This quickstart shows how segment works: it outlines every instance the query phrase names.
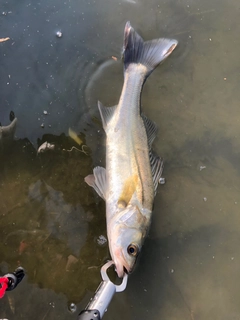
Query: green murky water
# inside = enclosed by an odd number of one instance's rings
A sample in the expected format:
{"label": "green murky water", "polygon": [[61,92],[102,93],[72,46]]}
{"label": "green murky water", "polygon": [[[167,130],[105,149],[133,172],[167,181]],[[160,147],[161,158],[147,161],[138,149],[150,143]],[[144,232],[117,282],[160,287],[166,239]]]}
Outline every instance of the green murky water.
{"label": "green murky water", "polygon": [[[29,1],[2,1],[0,21],[0,38],[11,37],[0,45],[0,120],[2,125],[9,125],[8,115],[12,109],[18,119],[14,142],[1,144],[0,172],[0,219],[1,223],[0,248],[0,274],[12,271],[20,264],[25,268],[27,275],[17,289],[6,294],[0,302],[0,318],[13,319],[76,319],[78,313],[86,304],[100,282],[100,268],[109,257],[107,245],[99,245],[99,236],[106,235],[104,204],[83,181],[95,165],[104,165],[104,135],[95,102],[100,99],[105,105],[113,105],[118,101],[123,79],[120,59],[124,24],[128,19],[145,40],[162,36],[179,39],[179,47],[163,65],[157,68],[147,81],[143,91],[142,102],[144,113],[159,125],[159,133],[154,145],[155,151],[165,159],[164,177],[167,183],[159,187],[155,202],[153,220],[149,236],[146,240],[137,269],[131,276],[126,291],[115,296],[104,319],[147,319],[232,320],[239,319],[240,286],[238,279],[240,263],[239,245],[240,237],[240,168],[239,57],[240,44],[239,31],[239,3],[235,1],[222,2],[212,1],[112,1],[108,0],[94,1]],[[82,150],[68,135],[69,127],[76,130],[85,146]],[[55,145],[55,150],[37,155],[37,149],[45,140]],[[72,314],[67,310],[71,301],[77,305],[78,311]],[[55,37],[57,30],[62,32],[62,38]]]}

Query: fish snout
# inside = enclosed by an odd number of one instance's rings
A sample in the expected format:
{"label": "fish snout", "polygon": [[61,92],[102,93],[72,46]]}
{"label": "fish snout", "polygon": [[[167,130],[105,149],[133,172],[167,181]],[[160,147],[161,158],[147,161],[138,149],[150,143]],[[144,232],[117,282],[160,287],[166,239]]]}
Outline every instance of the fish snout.
{"label": "fish snout", "polygon": [[115,269],[117,274],[119,278],[123,278],[124,274],[127,273],[127,274],[131,272],[130,267],[129,268],[128,264],[124,258],[122,251],[119,247],[115,252],[113,262],[114,260]]}
{"label": "fish snout", "polygon": [[115,270],[119,278],[123,278],[125,269],[123,265],[120,264],[116,264],[115,262]]}

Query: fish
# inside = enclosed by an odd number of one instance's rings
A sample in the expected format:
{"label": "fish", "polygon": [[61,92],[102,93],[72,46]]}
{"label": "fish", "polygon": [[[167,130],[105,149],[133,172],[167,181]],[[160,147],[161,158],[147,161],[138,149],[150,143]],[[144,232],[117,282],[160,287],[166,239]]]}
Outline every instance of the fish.
{"label": "fish", "polygon": [[152,145],[157,133],[157,125],[142,113],[140,103],[142,88],[147,78],[155,68],[171,54],[178,44],[178,40],[162,38],[146,41],[135,31],[129,22],[127,22],[124,31],[123,55],[124,67],[124,82],[118,105],[111,107],[105,107],[98,101],[98,106],[106,136],[106,169],[98,166],[93,169],[93,173],[85,177],[85,182],[96,190],[99,196],[105,200],[106,205],[107,234],[109,245],[109,250],[119,278],[123,277],[125,273],[131,273],[134,269],[135,265],[151,223],[151,219],[153,208],[153,203],[159,180],[162,174],[163,166],[163,160],[152,151]]}

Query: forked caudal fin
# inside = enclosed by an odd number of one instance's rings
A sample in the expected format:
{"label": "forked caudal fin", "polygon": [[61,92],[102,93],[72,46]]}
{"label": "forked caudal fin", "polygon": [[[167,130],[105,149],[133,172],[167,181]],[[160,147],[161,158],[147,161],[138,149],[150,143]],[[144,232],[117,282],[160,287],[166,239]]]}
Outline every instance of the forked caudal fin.
{"label": "forked caudal fin", "polygon": [[176,47],[179,41],[172,39],[168,39],[162,38],[144,42],[140,35],[133,29],[128,21],[125,26],[124,35],[123,55],[125,71],[131,63],[138,63],[142,64],[146,66],[148,70],[147,76],[163,61],[169,56]]}

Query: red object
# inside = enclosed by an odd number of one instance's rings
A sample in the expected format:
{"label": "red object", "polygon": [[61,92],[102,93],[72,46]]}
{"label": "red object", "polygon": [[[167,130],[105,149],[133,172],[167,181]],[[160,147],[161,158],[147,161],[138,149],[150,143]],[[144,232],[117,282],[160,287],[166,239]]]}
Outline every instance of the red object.
{"label": "red object", "polygon": [[25,240],[23,240],[20,242],[19,249],[19,255],[20,255],[25,251],[28,246],[28,245]]}
{"label": "red object", "polygon": [[7,277],[0,277],[0,286],[1,284],[0,293],[0,297],[1,299],[4,295],[6,290],[7,290],[9,281]]}

